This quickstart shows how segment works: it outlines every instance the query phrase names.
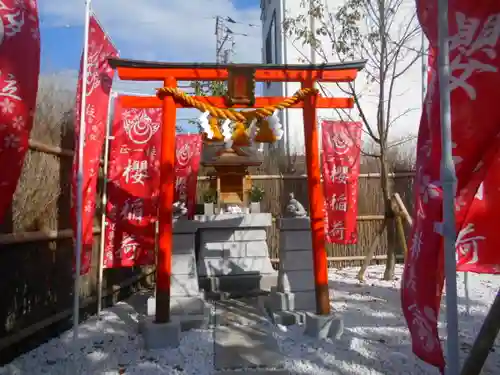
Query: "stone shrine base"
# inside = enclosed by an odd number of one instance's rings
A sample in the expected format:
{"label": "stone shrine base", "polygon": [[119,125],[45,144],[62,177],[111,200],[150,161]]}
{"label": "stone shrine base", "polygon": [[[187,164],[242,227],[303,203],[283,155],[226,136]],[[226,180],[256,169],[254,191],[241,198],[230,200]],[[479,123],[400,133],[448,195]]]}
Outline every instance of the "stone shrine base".
{"label": "stone shrine base", "polygon": [[280,230],[280,261],[278,283],[277,287],[272,288],[271,293],[263,302],[267,314],[274,323],[286,326],[298,324],[304,324],[304,335],[318,339],[339,339],[343,332],[343,319],[335,314],[323,315],[316,315],[316,295],[314,281],[312,251],[313,253],[310,226],[310,220],[307,216],[300,218],[281,218],[278,223]]}
{"label": "stone shrine base", "polygon": [[266,241],[267,237],[266,229],[272,225],[272,216],[266,212],[257,214],[238,214],[202,215],[196,216],[198,231],[198,243],[199,249],[198,264],[199,286],[210,296],[214,297],[228,295],[235,297],[251,296],[263,292],[269,292],[271,287],[277,284],[277,273],[272,266]]}

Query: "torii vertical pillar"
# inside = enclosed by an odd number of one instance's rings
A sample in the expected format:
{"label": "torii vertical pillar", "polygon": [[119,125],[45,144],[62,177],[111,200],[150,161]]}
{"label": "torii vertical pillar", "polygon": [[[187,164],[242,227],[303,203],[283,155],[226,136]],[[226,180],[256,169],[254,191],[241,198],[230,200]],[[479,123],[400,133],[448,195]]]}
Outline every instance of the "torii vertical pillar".
{"label": "torii vertical pillar", "polygon": [[[304,101],[303,114],[305,145],[308,186],[313,257],[314,278],[315,282],[316,302],[316,311],[318,315],[330,315],[330,305],[328,281],[328,265],[325,244],[324,221],[324,198],[321,183],[321,176],[317,122],[316,109],[317,94],[307,97]],[[302,88],[314,88],[314,80],[309,79],[302,81]]]}
{"label": "torii vertical pillar", "polygon": [[[170,296],[172,265],[173,228],[172,211],[174,199],[175,171],[176,105],[174,98],[170,96],[164,96],[163,101],[162,121],[161,136],[161,167],[160,171],[161,179],[159,202],[159,241],[156,271],[157,278],[156,303],[156,323],[168,323],[170,320]],[[177,87],[176,79],[172,77],[167,77],[164,81],[164,87]]]}

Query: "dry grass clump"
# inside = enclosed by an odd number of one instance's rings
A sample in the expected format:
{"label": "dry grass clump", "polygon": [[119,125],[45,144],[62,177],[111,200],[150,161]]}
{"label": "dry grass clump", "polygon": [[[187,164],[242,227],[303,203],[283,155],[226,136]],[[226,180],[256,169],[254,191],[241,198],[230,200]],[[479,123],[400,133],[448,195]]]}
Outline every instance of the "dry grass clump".
{"label": "dry grass clump", "polygon": [[[30,150],[27,154],[12,206],[12,227],[13,231],[19,232],[61,228],[61,226],[69,227],[69,192],[71,167],[72,161],[71,157],[60,157]],[[73,120],[72,115],[75,101],[73,93],[60,89],[53,77],[41,77],[37,101],[35,120],[30,138],[50,146],[58,146],[65,149],[73,149]]]}

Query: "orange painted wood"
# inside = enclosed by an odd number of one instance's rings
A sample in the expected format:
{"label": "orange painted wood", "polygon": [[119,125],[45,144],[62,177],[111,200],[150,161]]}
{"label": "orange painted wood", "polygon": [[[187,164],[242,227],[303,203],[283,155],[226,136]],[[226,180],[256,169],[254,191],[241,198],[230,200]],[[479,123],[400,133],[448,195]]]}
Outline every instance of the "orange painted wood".
{"label": "orange painted wood", "polygon": [[[328,278],[328,264],[327,255],[325,247],[324,216],[324,199],[321,182],[320,156],[319,147],[316,107],[317,96],[313,95],[304,99],[303,117],[306,159],[308,182],[308,191],[310,210],[310,219],[312,239],[314,280],[315,282],[317,315],[326,315],[330,313]],[[314,81],[309,80],[302,83],[302,88],[310,88],[314,87]]]}
{"label": "orange painted wood", "polygon": [[[123,80],[146,81],[162,81],[167,77],[172,77],[180,81],[205,80],[228,80],[228,73],[226,69],[204,68],[150,68],[128,67],[117,67],[118,77]],[[316,81],[331,82],[349,82],[354,81],[357,76],[358,71],[354,69],[324,70],[298,70],[276,69],[256,69],[255,74],[256,81],[268,81],[277,82],[290,81],[301,82],[308,79]]]}
{"label": "orange painted wood", "polygon": [[[119,97],[120,103],[123,108],[162,108],[163,102],[155,96],[142,97],[140,96],[131,96],[125,95]],[[351,98],[332,98],[318,97],[317,102],[317,108],[353,108],[354,104],[354,100]],[[193,98],[203,103],[211,105],[218,108],[228,108],[224,97],[198,97]],[[286,99],[285,97],[257,97],[254,108],[261,108],[266,106],[275,105]],[[181,103],[176,103],[176,108],[192,108]],[[303,103],[298,103],[290,108],[303,108]],[[249,107],[236,105],[232,108],[247,108]]]}
{"label": "orange painted wood", "polygon": [[[161,323],[165,323],[170,321],[170,304],[173,238],[173,232],[172,209],[174,198],[175,172],[174,168],[175,160],[176,107],[173,98],[166,96],[163,100],[162,123],[161,131],[160,180],[159,211],[158,222],[159,220],[159,240],[156,273],[157,292],[156,305],[156,322]],[[165,87],[176,87],[177,83],[174,78],[170,77],[164,80]]]}

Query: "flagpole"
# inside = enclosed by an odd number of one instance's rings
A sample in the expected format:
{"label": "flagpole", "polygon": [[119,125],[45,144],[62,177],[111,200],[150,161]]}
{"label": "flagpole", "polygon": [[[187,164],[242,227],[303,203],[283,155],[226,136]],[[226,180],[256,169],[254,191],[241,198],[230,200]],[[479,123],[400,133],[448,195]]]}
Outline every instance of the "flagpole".
{"label": "flagpole", "polygon": [[78,150],[77,190],[76,205],[76,242],[75,247],[76,265],[74,285],[73,327],[73,337],[74,343],[78,338],[79,314],[80,275],[81,269],[81,258],[83,242],[83,176],[84,168],[83,164],[84,158],[84,150],[86,131],[86,98],[87,94],[88,64],[88,46],[90,23],[91,0],[85,0],[85,15],[84,38],[83,53],[82,70],[81,93],[80,121]]}
{"label": "flagpole", "polygon": [[428,70],[426,65],[425,42],[425,36],[423,30],[421,30],[421,71],[422,69],[421,76],[422,80],[421,85],[421,99],[422,107],[424,106],[426,90],[426,86]]}
{"label": "flagpole", "polygon": [[446,289],[447,346],[446,365],[445,375],[459,375],[458,311],[457,307],[456,252],[455,246],[456,236],[455,211],[454,200],[456,188],[456,177],[452,154],[451,111],[450,86],[449,88],[450,77],[448,31],[448,0],[438,0],[438,65],[440,100],[441,140],[442,145],[441,166],[441,182],[443,190],[443,226],[444,246]]}
{"label": "flagpole", "polygon": [[108,104],[108,115],[105,133],[104,154],[103,177],[103,186],[101,204],[101,208],[102,212],[101,217],[101,232],[99,252],[98,275],[98,280],[97,284],[98,286],[97,295],[98,299],[97,304],[97,315],[99,315],[102,309],[103,287],[103,268],[105,248],[106,222],[107,189],[110,142],[114,137],[111,136],[111,131],[113,115],[111,109],[113,106],[114,100],[117,96],[117,92],[111,91]]}

